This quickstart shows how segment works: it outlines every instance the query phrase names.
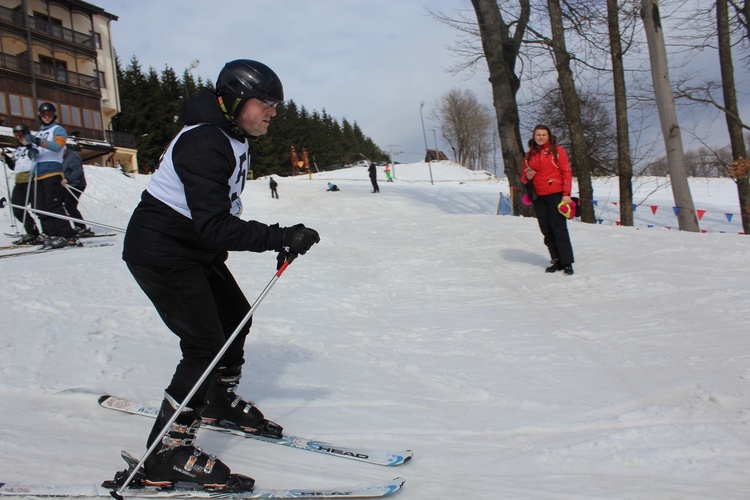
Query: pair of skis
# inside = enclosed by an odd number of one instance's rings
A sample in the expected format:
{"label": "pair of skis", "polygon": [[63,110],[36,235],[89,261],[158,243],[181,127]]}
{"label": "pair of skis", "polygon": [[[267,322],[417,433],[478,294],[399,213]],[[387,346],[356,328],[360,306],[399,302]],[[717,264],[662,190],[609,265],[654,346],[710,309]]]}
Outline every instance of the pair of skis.
{"label": "pair of skis", "polygon": [[[128,494],[141,498],[202,498],[273,499],[334,498],[346,497],[351,498],[378,498],[387,496],[399,490],[405,482],[404,478],[397,477],[392,480],[379,484],[340,488],[272,489],[255,488],[251,491],[229,492],[218,490],[211,491],[203,488],[183,487],[178,483],[175,487],[166,489],[148,486],[133,487],[127,489]],[[278,439],[259,436],[245,431],[239,427],[215,423],[203,424],[202,428],[226,433],[288,447],[383,466],[397,466],[408,462],[413,456],[412,450],[381,450],[344,446],[287,434]],[[73,498],[78,497],[109,497],[116,485],[105,482],[106,486],[88,485],[41,486],[28,484],[18,484],[0,483],[0,496]],[[154,418],[158,416],[159,409],[125,399],[104,395],[99,398],[99,404],[105,408],[132,414]],[[123,458],[131,468],[138,464],[138,459],[123,451]]]}
{"label": "pair of skis", "polygon": [[38,245],[26,245],[20,246],[14,245],[10,247],[0,247],[0,251],[5,250],[20,250],[18,251],[11,251],[0,253],[0,259],[10,258],[43,253],[74,248],[93,248],[98,247],[113,246],[113,243],[80,243],[55,249]]}

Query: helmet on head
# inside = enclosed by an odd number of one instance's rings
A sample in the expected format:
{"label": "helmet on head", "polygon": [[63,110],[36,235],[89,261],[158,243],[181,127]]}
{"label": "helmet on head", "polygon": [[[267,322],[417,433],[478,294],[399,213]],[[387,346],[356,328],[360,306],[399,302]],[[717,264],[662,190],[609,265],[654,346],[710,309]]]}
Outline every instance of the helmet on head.
{"label": "helmet on head", "polygon": [[225,111],[232,119],[236,119],[247,100],[253,98],[278,102],[284,99],[282,83],[276,73],[267,66],[257,61],[245,59],[240,59],[226,63],[218,76],[216,84],[216,92],[221,99]]}
{"label": "helmet on head", "polygon": [[46,112],[50,112],[54,114],[54,117],[53,122],[57,118],[55,106],[51,103],[47,102],[44,102],[39,106],[38,111],[39,116],[41,120],[41,117],[42,113]]}
{"label": "helmet on head", "polygon": [[14,134],[17,133],[21,133],[22,135],[26,135],[30,134],[30,130],[28,126],[24,124],[18,124],[13,127],[13,130]]}

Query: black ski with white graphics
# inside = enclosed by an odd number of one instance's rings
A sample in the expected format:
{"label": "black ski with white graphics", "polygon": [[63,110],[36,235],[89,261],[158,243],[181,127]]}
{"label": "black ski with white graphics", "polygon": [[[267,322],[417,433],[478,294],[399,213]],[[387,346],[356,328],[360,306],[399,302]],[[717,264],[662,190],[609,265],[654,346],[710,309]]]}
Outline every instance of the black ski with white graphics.
{"label": "black ski with white graphics", "polygon": [[[387,466],[396,466],[401,465],[409,461],[414,453],[410,450],[380,450],[343,446],[287,434],[278,439],[256,435],[246,431],[237,426],[222,425],[218,423],[203,423],[201,427],[206,429],[213,430],[298,449],[340,457],[373,464]],[[99,397],[99,404],[105,408],[133,414],[156,418],[159,412],[158,408],[148,406],[132,401],[107,395]]]}
{"label": "black ski with white graphics", "polygon": [[33,255],[50,252],[56,252],[60,250],[66,250],[74,248],[91,248],[113,246],[113,243],[80,243],[76,245],[71,245],[56,249],[42,246],[14,246],[1,253],[0,254],[0,259],[24,256],[27,255]]}

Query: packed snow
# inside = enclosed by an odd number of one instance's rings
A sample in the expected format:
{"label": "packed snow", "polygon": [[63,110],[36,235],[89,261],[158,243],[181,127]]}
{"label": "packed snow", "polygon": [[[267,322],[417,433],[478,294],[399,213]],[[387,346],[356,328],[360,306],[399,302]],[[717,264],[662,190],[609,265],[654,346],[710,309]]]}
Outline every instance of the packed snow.
{"label": "packed snow", "polygon": [[[678,232],[668,179],[635,179],[636,226],[618,227],[617,179],[596,180],[597,224],[569,223],[576,259],[574,276],[544,273],[549,258],[535,219],[498,215],[501,194],[508,195],[507,180],[442,163],[396,165],[394,183],[379,171],[380,194],[372,194],[365,168],[277,178],[280,200],[271,199],[267,177],[246,183],[243,217],[285,225],[301,222],[319,231],[322,241],[288,267],[257,311],[246,347],[247,363],[239,392],[292,433],[345,445],[414,450],[414,460],[398,468],[385,468],[201,430],[197,444],[217,455],[235,471],[255,477],[260,488],[371,484],[400,475],[407,483],[395,497],[406,499],[664,499],[747,498],[750,485],[750,237],[742,234],[735,184],[727,179],[691,179],[695,207],[703,212],[700,233]],[[0,411],[0,482],[101,482],[123,468],[120,449],[142,456],[152,420],[99,408],[96,397],[109,393],[157,406],[179,358],[177,338],[168,331],[121,261],[122,234],[86,241],[113,246],[59,250],[1,260]],[[86,166],[89,186],[79,205],[86,219],[123,229],[149,177],[127,178],[114,169]],[[228,264],[250,300],[254,300],[275,275],[275,254],[231,253]],[[4,233],[15,232],[7,207],[0,215]],[[327,182],[335,182],[342,191],[326,192]],[[0,245],[9,245],[13,237],[1,235]]]}

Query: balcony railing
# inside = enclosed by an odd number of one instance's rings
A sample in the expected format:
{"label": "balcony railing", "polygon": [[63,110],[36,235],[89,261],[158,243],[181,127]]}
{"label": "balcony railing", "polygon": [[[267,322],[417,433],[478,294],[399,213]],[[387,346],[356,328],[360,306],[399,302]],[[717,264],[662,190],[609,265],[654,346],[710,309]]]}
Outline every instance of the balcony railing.
{"label": "balcony railing", "polygon": [[[35,75],[39,78],[58,82],[93,91],[100,91],[99,80],[97,77],[81,74],[51,65],[34,62],[34,69]],[[31,76],[30,64],[28,59],[0,53],[0,69],[4,69],[24,74]]]}
{"label": "balcony railing", "polygon": [[116,147],[123,147],[127,148],[136,149],[135,138],[134,134],[126,132],[122,132],[106,130],[105,133],[107,142]]}
{"label": "balcony railing", "polygon": [[42,19],[36,18],[32,16],[25,16],[16,10],[5,7],[0,7],[0,21],[6,22],[18,26],[25,28],[24,18],[28,19],[28,27],[32,30],[40,33],[44,33],[56,38],[91,49],[96,49],[92,35],[75,31],[58,25]]}

